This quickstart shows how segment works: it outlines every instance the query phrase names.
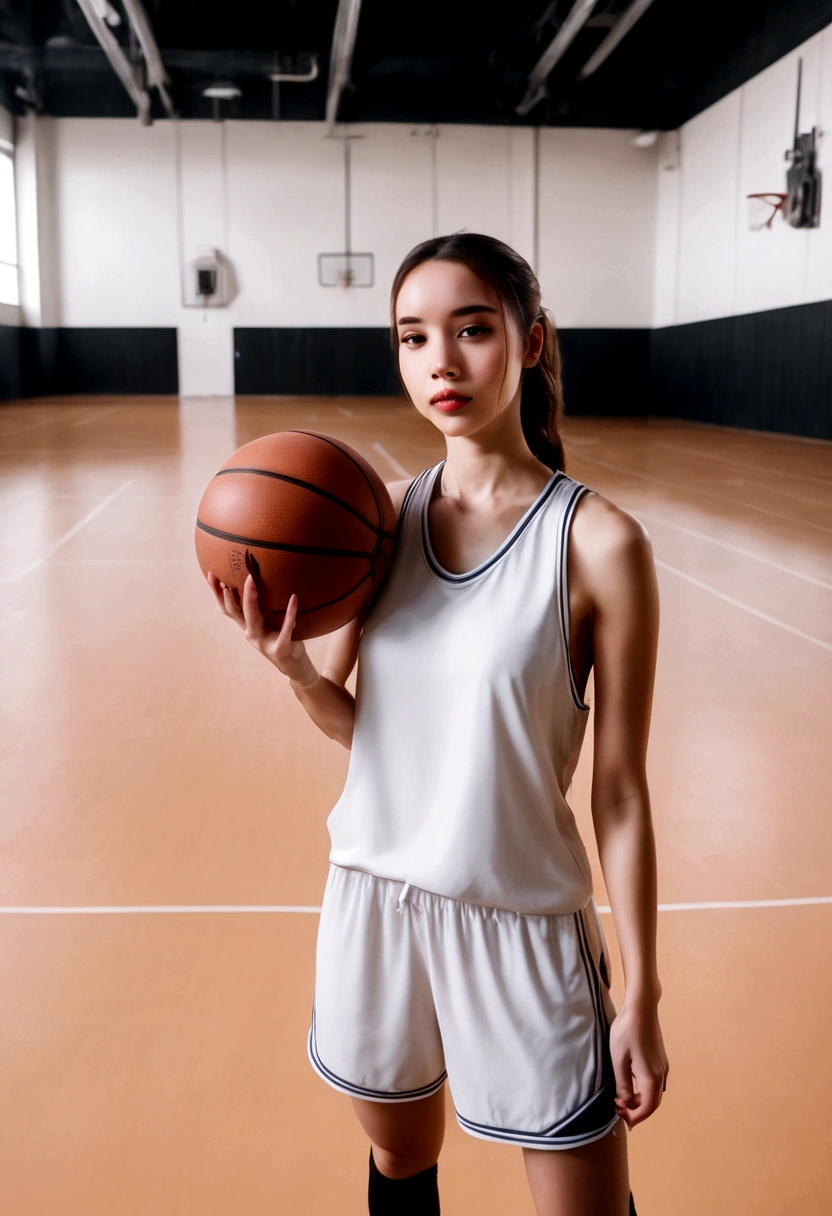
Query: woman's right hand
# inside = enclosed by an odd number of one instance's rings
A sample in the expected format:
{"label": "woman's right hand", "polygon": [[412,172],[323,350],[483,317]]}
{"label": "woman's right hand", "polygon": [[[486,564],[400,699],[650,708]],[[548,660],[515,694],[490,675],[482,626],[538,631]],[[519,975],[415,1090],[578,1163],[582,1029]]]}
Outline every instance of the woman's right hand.
{"label": "woman's right hand", "polygon": [[282,628],[278,631],[268,629],[260,609],[258,593],[254,578],[249,574],[244,585],[242,600],[234,589],[222,582],[210,571],[206,577],[221,612],[235,621],[243,630],[247,641],[285,675],[305,687],[310,687],[319,677],[303,642],[291,639],[297,613],[298,599],[294,593],[290,596]]}

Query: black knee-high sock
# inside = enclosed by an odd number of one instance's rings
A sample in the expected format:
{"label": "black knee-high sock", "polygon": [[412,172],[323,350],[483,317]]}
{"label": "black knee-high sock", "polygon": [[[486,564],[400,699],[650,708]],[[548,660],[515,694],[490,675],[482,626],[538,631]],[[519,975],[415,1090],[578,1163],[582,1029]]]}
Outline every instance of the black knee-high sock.
{"label": "black knee-high sock", "polygon": [[375,1163],[371,1147],[369,1161],[368,1205],[370,1216],[440,1216],[438,1184],[438,1168],[436,1164],[413,1176],[403,1179],[392,1179],[382,1175]]}
{"label": "black knee-high sock", "polygon": [[631,1191],[629,1198],[629,1216],[637,1216],[636,1210],[632,1193]]}

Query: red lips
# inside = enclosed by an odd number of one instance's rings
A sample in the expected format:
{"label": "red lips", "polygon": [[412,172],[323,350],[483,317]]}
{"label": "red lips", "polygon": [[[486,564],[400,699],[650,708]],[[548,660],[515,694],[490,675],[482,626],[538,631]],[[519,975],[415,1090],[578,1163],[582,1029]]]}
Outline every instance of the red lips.
{"label": "red lips", "polygon": [[444,412],[450,412],[459,408],[472,399],[467,397],[452,389],[443,389],[431,398],[431,404]]}

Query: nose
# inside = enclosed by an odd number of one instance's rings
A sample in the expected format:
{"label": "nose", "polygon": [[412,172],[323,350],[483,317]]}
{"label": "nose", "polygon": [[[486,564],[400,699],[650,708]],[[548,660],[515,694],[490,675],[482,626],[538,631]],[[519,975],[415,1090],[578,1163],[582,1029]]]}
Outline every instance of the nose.
{"label": "nose", "polygon": [[460,376],[460,366],[454,361],[452,357],[443,352],[437,358],[432,375],[433,380],[449,379],[452,380]]}

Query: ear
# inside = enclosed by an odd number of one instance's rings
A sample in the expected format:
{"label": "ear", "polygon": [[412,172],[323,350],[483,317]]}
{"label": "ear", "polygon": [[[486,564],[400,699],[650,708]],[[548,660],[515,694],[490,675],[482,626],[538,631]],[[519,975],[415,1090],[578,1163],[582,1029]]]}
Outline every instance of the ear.
{"label": "ear", "polygon": [[528,339],[522,364],[523,368],[530,368],[537,365],[544,346],[545,338],[544,328],[540,322],[535,322],[532,328]]}

